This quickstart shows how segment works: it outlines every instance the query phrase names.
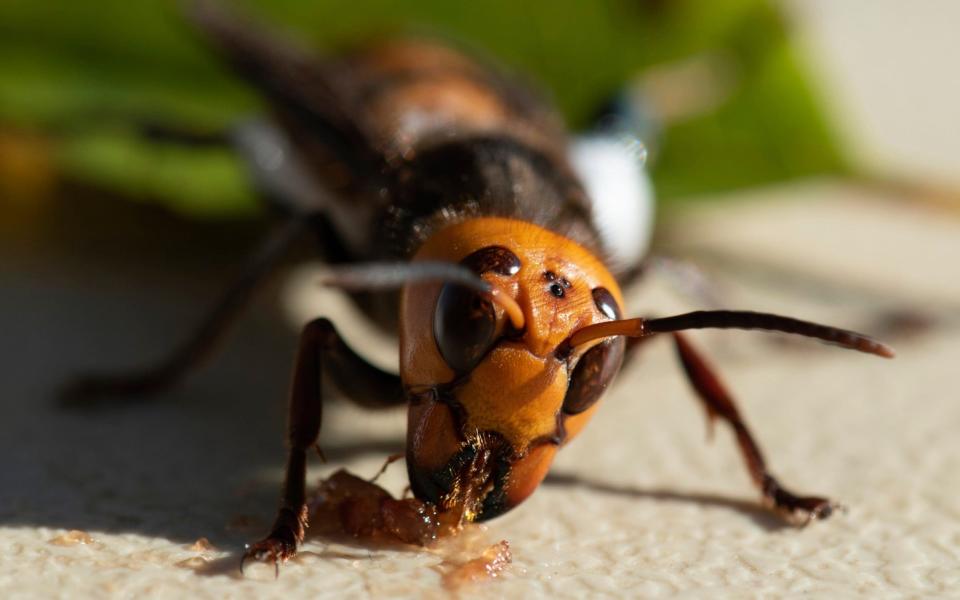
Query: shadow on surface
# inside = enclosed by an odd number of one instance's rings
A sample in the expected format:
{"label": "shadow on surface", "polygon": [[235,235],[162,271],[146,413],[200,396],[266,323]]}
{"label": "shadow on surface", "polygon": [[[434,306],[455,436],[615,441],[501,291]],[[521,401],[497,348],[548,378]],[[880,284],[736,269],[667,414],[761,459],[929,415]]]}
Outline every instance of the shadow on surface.
{"label": "shadow on surface", "polygon": [[[135,367],[151,363],[182,339],[237,272],[243,260],[269,225],[265,222],[184,222],[160,210],[97,197],[85,198],[78,191],[29,223],[0,223],[2,230],[17,231],[0,237],[0,457],[0,526],[74,529],[93,532],[132,533],[189,543],[204,536],[220,549],[238,548],[263,532],[276,507],[284,457],[283,436],[288,384],[297,335],[277,312],[277,282],[265,288],[228,334],[213,360],[173,390],[146,401],[119,402],[96,410],[65,410],[56,405],[55,389],[69,378],[83,371]],[[387,444],[361,440],[342,446],[323,446],[331,458],[343,459],[365,452],[379,452]],[[236,526],[245,519],[252,523],[249,528]],[[310,243],[298,253],[309,255]]]}
{"label": "shadow on surface", "polygon": [[772,531],[795,528],[770,511],[765,509],[758,503],[712,494],[688,493],[659,489],[642,489],[629,486],[587,479],[574,474],[551,472],[544,481],[545,485],[565,487],[581,487],[604,494],[623,496],[631,498],[691,504],[729,509],[744,514],[765,530]]}

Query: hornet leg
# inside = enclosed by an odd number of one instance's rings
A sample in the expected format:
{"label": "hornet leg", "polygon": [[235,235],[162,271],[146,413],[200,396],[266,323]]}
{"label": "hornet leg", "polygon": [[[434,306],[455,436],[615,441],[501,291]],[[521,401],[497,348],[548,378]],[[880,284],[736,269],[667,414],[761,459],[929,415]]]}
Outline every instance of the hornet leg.
{"label": "hornet leg", "polygon": [[187,339],[157,363],[143,368],[126,372],[86,374],[71,381],[59,392],[63,404],[81,406],[90,405],[97,401],[112,400],[127,396],[147,396],[167,390],[210,356],[229,326],[241,312],[260,285],[274,269],[289,247],[306,229],[306,219],[293,219],[277,228],[248,260],[242,273]]}
{"label": "hornet leg", "polygon": [[315,446],[321,425],[322,407],[321,380],[328,375],[334,384],[353,402],[367,408],[383,408],[402,405],[406,400],[399,376],[385,372],[368,363],[346,344],[328,319],[320,318],[308,323],[301,333],[290,398],[288,432],[289,451],[280,508],[271,531],[266,538],[248,547],[241,562],[241,571],[245,562],[250,559],[278,564],[294,556],[307,528],[307,507],[305,503],[306,452]]}
{"label": "hornet leg", "polygon": [[838,506],[825,498],[797,496],[787,490],[769,473],[761,451],[739,413],[732,398],[706,361],[682,334],[673,333],[678,354],[690,382],[704,404],[710,421],[720,418],[727,422],[733,429],[750,475],[762,494],[764,504],[793,522],[805,524],[812,520],[828,518]]}

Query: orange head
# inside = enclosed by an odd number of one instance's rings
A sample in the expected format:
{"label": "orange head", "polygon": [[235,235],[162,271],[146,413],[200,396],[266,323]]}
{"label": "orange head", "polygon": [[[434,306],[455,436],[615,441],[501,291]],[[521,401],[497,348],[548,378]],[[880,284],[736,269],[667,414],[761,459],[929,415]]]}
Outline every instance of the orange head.
{"label": "orange head", "polygon": [[446,227],[429,238],[412,259],[451,261],[467,266],[492,286],[488,295],[455,282],[411,285],[404,289],[401,306],[400,357],[401,376],[410,399],[407,460],[412,488],[417,497],[444,506],[460,505],[468,519],[484,520],[505,512],[525,499],[544,478],[558,447],[576,435],[593,413],[598,399],[621,366],[624,346],[623,337],[599,339],[566,352],[564,342],[576,331],[593,324],[619,319],[623,300],[616,281],[598,258],[573,241],[527,222],[498,218],[476,218]]}
{"label": "orange head", "polygon": [[[434,268],[400,274],[409,281],[438,276],[437,264],[449,267],[451,262],[463,265],[441,276],[447,282],[408,284],[401,298],[401,375],[409,401],[407,461],[412,490],[418,498],[459,513],[468,520],[485,520],[507,511],[527,498],[544,478],[558,448],[578,433],[596,408],[598,399],[621,367],[626,337],[638,338],[699,328],[761,329],[807,336],[846,348],[890,358],[895,354],[891,348],[863,334],[773,314],[748,311],[700,311],[654,319],[621,319],[622,295],[614,278],[595,256],[569,239],[529,223],[500,218],[474,218],[439,230],[422,245],[413,261],[431,261]],[[360,282],[388,285],[393,279],[375,269],[365,274],[356,270],[338,278],[341,285]]]}

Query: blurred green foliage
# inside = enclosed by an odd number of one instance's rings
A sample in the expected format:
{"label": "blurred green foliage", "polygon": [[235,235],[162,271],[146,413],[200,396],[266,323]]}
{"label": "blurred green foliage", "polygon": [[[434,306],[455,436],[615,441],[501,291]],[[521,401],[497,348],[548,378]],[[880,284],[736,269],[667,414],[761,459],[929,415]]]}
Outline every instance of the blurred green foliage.
{"label": "blurred green foliage", "polygon": [[[667,128],[653,172],[661,198],[670,199],[816,173],[835,172],[846,169],[777,12],[767,0],[617,0],[574,2],[488,0],[479,4],[444,0],[278,0],[250,4],[253,11],[270,21],[290,27],[322,49],[372,35],[410,31],[440,35],[479,49],[542,83],[574,126],[583,126],[599,103],[647,68],[705,54],[728,56],[736,66],[737,86],[727,100],[713,110]],[[0,3],[0,125],[46,130],[54,139],[58,163],[69,176],[141,199],[161,202],[184,213],[201,216],[248,213],[257,209],[239,162],[226,151],[185,147],[143,138],[132,125],[141,118],[202,131],[218,129],[258,109],[258,98],[220,66],[179,17],[176,3],[159,0],[5,0]]]}

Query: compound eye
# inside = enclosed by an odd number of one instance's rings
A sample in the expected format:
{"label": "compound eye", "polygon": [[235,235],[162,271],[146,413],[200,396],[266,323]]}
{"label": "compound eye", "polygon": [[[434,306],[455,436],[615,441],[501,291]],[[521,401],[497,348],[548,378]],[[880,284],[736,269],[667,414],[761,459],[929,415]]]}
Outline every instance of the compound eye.
{"label": "compound eye", "polygon": [[602,342],[587,351],[577,364],[571,376],[567,392],[562,409],[564,414],[575,415],[584,412],[596,403],[619,371],[622,363],[625,347],[625,340],[622,336],[614,339]]}
{"label": "compound eye", "polygon": [[440,292],[434,314],[433,331],[437,346],[445,362],[458,375],[468,373],[478,364],[495,340],[497,324],[496,312],[491,302],[474,290],[454,283],[446,283]]}

